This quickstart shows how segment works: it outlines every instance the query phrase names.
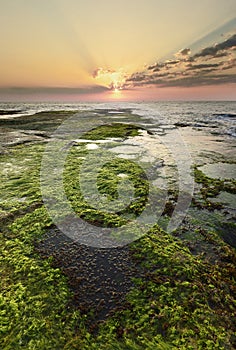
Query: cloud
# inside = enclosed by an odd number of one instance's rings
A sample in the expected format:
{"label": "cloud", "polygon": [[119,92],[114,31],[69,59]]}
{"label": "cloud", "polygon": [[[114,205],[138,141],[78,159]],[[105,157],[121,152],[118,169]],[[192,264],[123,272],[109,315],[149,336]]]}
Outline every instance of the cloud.
{"label": "cloud", "polygon": [[166,67],[175,65],[179,63],[181,61],[179,60],[168,60],[162,63],[156,63],[153,65],[148,66],[147,70],[151,70],[155,72],[159,71],[163,68],[167,68]]}
{"label": "cloud", "polygon": [[236,47],[236,34],[235,34],[231,36],[231,37],[220,43],[210,47],[207,47],[202,50],[198,53],[197,53],[193,56],[194,60],[196,58],[210,56],[215,56],[221,51],[226,51],[228,50]]}
{"label": "cloud", "polygon": [[141,73],[135,73],[133,74],[125,81],[129,82],[129,81],[133,82],[137,81],[136,82],[144,81],[147,76],[145,74]]}
{"label": "cloud", "polygon": [[236,79],[236,74],[230,75],[217,75],[214,74],[205,76],[200,75],[193,78],[191,77],[187,77],[180,80],[179,79],[175,79],[167,82],[165,81],[162,82],[162,87],[168,87],[172,86],[181,87],[189,87],[209,85],[219,85],[224,84],[235,83]]}
{"label": "cloud", "polygon": [[105,86],[110,90],[113,90],[122,89],[124,83],[129,77],[129,75],[122,69],[124,68],[119,68],[115,70],[110,68],[109,69],[105,68],[101,68],[99,67],[93,71],[92,75],[94,79],[97,79],[97,81],[100,85]]}
{"label": "cloud", "polygon": [[229,60],[230,61],[225,62],[222,68],[222,70],[224,70],[231,69],[236,67],[236,58],[233,58]]}
{"label": "cloud", "polygon": [[164,67],[164,63],[160,64],[162,63],[156,63],[153,65],[147,66],[149,67],[146,69],[151,70],[155,71],[160,70],[160,68]]}
{"label": "cloud", "polygon": [[171,65],[175,65],[179,63],[181,61],[179,60],[168,60],[166,61],[165,61],[164,65],[166,66]]}
{"label": "cloud", "polygon": [[[126,78],[122,88],[124,89],[150,85],[151,86],[165,87],[170,86],[182,86],[187,87],[200,85],[216,85],[228,83],[235,83],[236,71],[236,61],[234,48],[236,48],[236,33],[220,43],[207,47],[192,55],[190,48],[181,49],[179,52],[174,55],[177,59],[170,59],[163,62],[157,62],[149,66],[144,70],[133,74]],[[229,69],[229,73],[225,72]]]}
{"label": "cloud", "polygon": [[[196,75],[193,80],[193,76],[183,76],[180,79],[180,75],[176,74],[174,77],[174,75],[170,75],[171,79],[165,80],[167,79],[158,79],[151,81],[147,81],[143,82],[142,86],[146,86],[149,85],[154,86],[158,86],[159,88],[172,87],[189,87],[202,86],[219,85],[227,83],[235,83],[236,79],[236,74],[232,75],[214,75],[216,74],[208,75]],[[139,85],[134,85],[137,86],[141,86]],[[210,69],[209,72],[207,73],[210,73]]]}
{"label": "cloud", "polygon": [[181,49],[180,51],[175,54],[175,56],[180,57],[178,56],[182,57],[180,56],[186,56],[190,55],[191,52],[190,48],[184,48],[186,49]]}
{"label": "cloud", "polygon": [[216,53],[218,54],[214,54],[216,55],[212,57],[214,58],[218,58],[225,57],[230,55],[230,52],[226,51],[222,51],[220,52]]}
{"label": "cloud", "polygon": [[101,75],[110,74],[115,72],[114,70],[110,69],[96,68],[92,73],[93,78],[97,78],[101,76]]}
{"label": "cloud", "polygon": [[219,62],[221,63],[216,63],[210,64],[212,63],[206,64],[188,64],[188,66],[187,70],[194,70],[198,69],[196,70],[203,69],[212,68],[221,67],[219,66],[223,63]]}

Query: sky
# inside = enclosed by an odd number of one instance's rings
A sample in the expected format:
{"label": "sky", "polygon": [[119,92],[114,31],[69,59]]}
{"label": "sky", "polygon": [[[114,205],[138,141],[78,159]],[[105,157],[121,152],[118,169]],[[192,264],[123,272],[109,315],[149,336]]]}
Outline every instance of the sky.
{"label": "sky", "polygon": [[1,47],[0,64],[0,101],[119,101],[166,100],[236,100],[236,0],[199,0],[194,2],[187,0],[66,0],[0,0],[0,43]]}

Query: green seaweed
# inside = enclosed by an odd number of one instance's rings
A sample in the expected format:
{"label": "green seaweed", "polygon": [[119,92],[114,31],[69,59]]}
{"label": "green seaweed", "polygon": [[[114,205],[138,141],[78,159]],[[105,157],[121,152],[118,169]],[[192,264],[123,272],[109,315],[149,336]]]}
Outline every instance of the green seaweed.
{"label": "green seaweed", "polygon": [[[73,147],[73,148],[67,158],[64,171],[64,186],[67,197],[71,202],[71,204],[75,212],[81,217],[92,223],[103,223],[104,226],[112,224],[114,227],[126,223],[125,214],[129,214],[134,217],[140,215],[144,208],[147,201],[149,190],[148,182],[140,166],[128,160],[124,159],[115,158],[103,165],[97,179],[97,188],[101,196],[106,196],[111,202],[118,198],[118,184],[119,186],[119,191],[125,193],[127,189],[126,184],[122,182],[118,175],[121,173],[125,174],[134,187],[134,197],[130,203],[128,203],[124,210],[122,205],[121,210],[117,209],[117,212],[113,213],[106,213],[91,206],[84,197],[81,191],[78,176],[82,161],[80,157],[87,152],[79,147]],[[88,183],[94,181],[93,167],[96,162],[96,154],[93,162],[95,163],[85,164],[83,170]],[[97,206],[99,206],[99,202],[97,202]]]}
{"label": "green seaweed", "polygon": [[199,258],[193,256],[181,241],[160,230],[156,225],[145,237],[131,244],[132,258],[140,267],[143,277],[134,281],[136,286],[127,296],[127,301],[122,310],[114,314],[100,325],[95,335],[85,328],[83,319],[75,309],[67,306],[70,296],[66,281],[60,270],[51,267],[51,260],[43,260],[34,253],[33,242],[42,236],[44,231],[52,224],[46,210],[42,207],[16,220],[10,227],[14,235],[14,239],[2,239],[1,244],[1,266],[3,266],[2,291],[1,303],[3,312],[1,317],[2,333],[2,349],[38,347],[44,349],[85,349],[114,348],[149,349],[153,347],[175,349],[223,349],[230,348],[230,342],[233,336],[235,302],[233,298],[235,277],[235,255],[223,242],[225,258],[224,265],[211,265],[204,262]]}
{"label": "green seaweed", "polygon": [[[82,316],[72,303],[72,293],[69,288],[68,278],[55,266],[52,258],[45,258],[35,251],[35,242],[42,239],[53,223],[42,201],[39,178],[41,161],[45,144],[29,144],[12,147],[7,154],[1,155],[2,169],[1,191],[2,195],[0,218],[1,222],[0,259],[1,274],[0,315],[0,345],[3,350],[20,349],[64,349],[68,350],[75,349],[87,350],[96,349],[129,349],[133,350],[176,349],[232,349],[235,345],[235,315],[236,305],[235,296],[235,251],[222,240],[214,230],[198,228],[200,234],[217,249],[219,256],[218,263],[211,264],[199,255],[193,256],[184,242],[162,230],[156,225],[142,238],[130,244],[132,262],[138,267],[141,277],[134,279],[134,286],[120,310],[114,310],[106,320],[95,325],[96,331],[86,325],[87,320],[93,313]],[[101,169],[98,179],[98,187],[101,194],[106,195],[112,200],[118,199],[119,173],[125,173],[134,184],[135,200],[126,210],[135,217],[139,215],[145,206],[149,188],[148,183],[141,168],[130,161],[119,159],[114,159]],[[77,174],[87,150],[79,144],[68,153],[64,174],[65,191],[75,211],[89,221],[114,226],[123,224],[128,219],[123,211],[106,215],[88,204],[80,191]],[[207,201],[222,190],[235,191],[233,181],[227,183],[221,180],[208,178],[199,170],[195,168],[195,181],[201,185],[200,191],[203,201],[203,206],[207,208]],[[116,135],[114,125],[92,131],[87,137],[96,138],[135,136],[138,129],[119,125],[119,131]],[[9,172],[3,172],[9,164]],[[17,127],[17,121],[10,126]],[[42,121],[40,128],[45,128]]]}
{"label": "green seaweed", "polygon": [[83,138],[90,140],[94,140],[110,138],[124,138],[131,137],[139,135],[139,131],[141,128],[135,125],[129,124],[115,123],[111,123],[113,124],[106,124],[95,128],[89,131],[83,135]]}
{"label": "green seaweed", "polygon": [[212,202],[210,199],[215,197],[220,194],[221,191],[225,191],[229,193],[235,194],[236,192],[236,180],[232,179],[231,180],[227,180],[215,179],[207,176],[199,169],[195,165],[194,170],[194,178],[196,183],[201,185],[200,192],[202,200],[203,201],[199,201],[197,198],[193,198],[193,204],[198,207],[201,208],[205,208],[209,210],[222,209],[223,205],[220,203],[216,202]]}

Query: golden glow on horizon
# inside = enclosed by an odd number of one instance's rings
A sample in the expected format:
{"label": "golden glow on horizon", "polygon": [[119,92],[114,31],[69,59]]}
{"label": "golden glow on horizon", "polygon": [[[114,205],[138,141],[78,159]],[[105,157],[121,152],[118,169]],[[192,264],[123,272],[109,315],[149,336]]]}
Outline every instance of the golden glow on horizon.
{"label": "golden glow on horizon", "polygon": [[117,87],[114,87],[112,91],[112,93],[111,98],[116,100],[124,98],[124,96],[121,89]]}
{"label": "golden glow on horizon", "polygon": [[124,83],[127,75],[122,68],[118,68],[117,70],[99,68],[93,72],[93,76],[96,81],[99,85],[102,85],[117,91],[118,92]]}

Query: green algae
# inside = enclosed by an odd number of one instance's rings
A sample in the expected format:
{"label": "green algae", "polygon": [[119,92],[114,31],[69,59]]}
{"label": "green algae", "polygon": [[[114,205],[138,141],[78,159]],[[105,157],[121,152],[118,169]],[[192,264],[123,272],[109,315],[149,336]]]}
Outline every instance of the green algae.
{"label": "green algae", "polygon": [[96,140],[110,138],[125,138],[129,137],[138,136],[139,134],[140,127],[130,124],[126,124],[118,123],[119,122],[115,123],[103,125],[91,130],[83,135],[83,138],[90,140]]}
{"label": "green algae", "polygon": [[46,229],[52,224],[45,209],[41,208],[15,221],[10,227],[15,237],[9,241],[3,242],[2,257],[1,262],[4,266],[2,284],[4,288],[2,304],[3,310],[8,306],[8,311],[11,316],[11,322],[7,322],[8,316],[4,313],[0,324],[7,324],[3,331],[3,349],[19,346],[19,342],[24,349],[38,346],[43,349],[65,349],[114,348],[121,349],[126,348],[137,349],[141,348],[148,349],[155,346],[158,350],[163,348],[178,349],[225,349],[230,348],[230,341],[233,336],[235,302],[233,298],[235,277],[232,273],[234,268],[235,254],[223,244],[225,263],[220,265],[211,265],[192,255],[182,242],[156,227],[152,229],[148,235],[138,241],[131,244],[132,258],[140,267],[143,277],[134,281],[136,286],[127,296],[127,301],[122,310],[115,313],[98,327],[96,336],[84,327],[84,319],[72,308],[67,307],[70,295],[65,279],[59,270],[51,267],[50,260],[41,260],[34,252],[32,241],[41,236]]}
{"label": "green algae", "polygon": [[[127,221],[124,217],[122,220],[122,215],[129,214],[134,217],[140,215],[146,204],[149,191],[149,185],[142,168],[135,163],[124,159],[115,158],[107,162],[104,165],[99,173],[97,180],[97,187],[101,196],[107,196],[108,200],[112,201],[118,198],[118,184],[120,192],[126,192],[127,190],[126,186],[119,176],[121,174],[125,176],[133,183],[134,189],[134,197],[129,205],[125,209],[117,210],[117,213],[103,213],[102,210],[97,210],[89,204],[81,191],[78,176],[82,161],[81,156],[85,156],[87,152],[79,147],[73,147],[67,159],[64,172],[64,186],[67,197],[71,202],[73,209],[79,216],[92,223],[99,223],[105,225],[110,225],[111,223],[115,226],[119,226]],[[84,164],[83,173],[86,178],[88,183],[94,181],[93,167],[96,162],[96,154],[94,158],[94,163]],[[99,202],[97,202],[97,207],[99,207]]]}
{"label": "green algae", "polygon": [[40,112],[33,115],[21,116],[16,118],[2,119],[0,121],[0,127],[8,128],[14,130],[14,129],[33,130],[40,130],[52,132],[66,119],[76,113],[72,111],[52,111],[48,112],[46,111],[44,112]]}
{"label": "green algae", "polygon": [[209,210],[222,209],[223,205],[219,202],[211,201],[211,199],[219,195],[223,191],[233,194],[236,193],[236,179],[227,179],[227,180],[211,178],[204,174],[200,169],[195,166],[194,171],[195,182],[200,185],[200,192],[201,198],[193,198],[193,204],[200,208],[205,208]]}
{"label": "green algae", "polygon": [[[218,249],[219,261],[215,264],[211,264],[198,255],[193,256],[184,242],[168,234],[156,226],[144,237],[130,245],[132,260],[140,270],[142,277],[134,280],[135,287],[127,296],[126,302],[121,310],[115,311],[104,323],[96,325],[96,333],[85,326],[86,316],[82,316],[70,303],[71,295],[67,279],[59,268],[54,268],[52,259],[43,259],[34,250],[34,242],[42,238],[44,234],[53,224],[42,202],[39,178],[41,160],[45,144],[29,144],[12,147],[9,154],[1,156],[2,165],[11,163],[8,172],[2,172],[3,180],[1,184],[2,199],[1,204],[1,259],[0,340],[1,349],[18,349],[155,349],[231,349],[235,344],[234,332],[236,303],[234,298],[235,288],[235,251],[222,241],[213,228],[201,229],[201,235]],[[72,148],[67,158],[64,174],[65,189],[75,211],[91,222],[99,221],[103,225],[119,225],[123,223],[122,212],[106,216],[94,208],[89,207],[79,190],[77,172],[87,151],[81,144]],[[103,168],[98,179],[99,191],[113,199],[117,198],[118,175],[123,172],[128,175],[135,185],[135,201],[129,210],[132,215],[140,215],[145,205],[148,192],[148,183],[140,167],[127,160],[116,159]],[[201,207],[209,208],[208,201],[223,190],[235,194],[234,181],[227,182],[217,179],[209,179],[199,170],[195,168],[195,181],[201,185],[200,193],[204,203]],[[90,132],[91,140],[98,138],[117,137],[113,126]],[[125,126],[120,127],[119,138],[137,134],[137,129]]]}

